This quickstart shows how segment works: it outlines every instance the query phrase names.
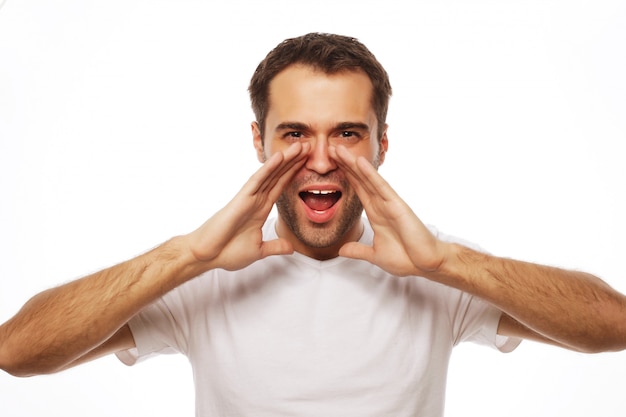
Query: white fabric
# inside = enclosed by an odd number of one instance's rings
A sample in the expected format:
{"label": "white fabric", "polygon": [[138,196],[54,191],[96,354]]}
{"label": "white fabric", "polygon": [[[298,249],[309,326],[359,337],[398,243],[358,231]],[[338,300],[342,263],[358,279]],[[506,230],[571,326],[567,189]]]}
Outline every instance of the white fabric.
{"label": "white fabric", "polygon": [[[130,321],[137,348],[117,355],[123,362],[130,364],[156,353],[180,352],[188,356],[193,368],[196,392],[196,416],[214,416],[442,416],[447,369],[452,347],[462,341],[469,340],[511,351],[520,341],[505,339],[496,342],[496,331],[501,312],[466,293],[417,277],[397,278],[368,263],[339,257],[328,261],[317,261],[297,253],[290,256],[275,256],[255,263],[244,270],[233,272],[218,270],[210,271],[172,291]],[[264,227],[265,239],[276,238],[273,220]],[[371,244],[373,233],[365,219],[366,227],[361,241]]]}

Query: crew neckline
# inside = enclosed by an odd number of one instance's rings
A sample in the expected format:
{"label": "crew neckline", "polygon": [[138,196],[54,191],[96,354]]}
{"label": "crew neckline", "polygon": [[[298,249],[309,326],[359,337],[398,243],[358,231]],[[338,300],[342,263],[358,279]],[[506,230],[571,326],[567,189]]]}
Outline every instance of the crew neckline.
{"label": "crew neckline", "polygon": [[[319,260],[315,259],[294,250],[294,253],[290,255],[285,255],[286,259],[302,262],[319,267],[330,267],[352,259],[340,256],[326,260]],[[373,240],[373,232],[367,218],[363,216],[361,219],[363,226],[363,231],[358,241],[359,243],[371,245]],[[278,239],[278,235],[276,231],[277,218],[275,217],[267,221],[263,229],[264,240]]]}

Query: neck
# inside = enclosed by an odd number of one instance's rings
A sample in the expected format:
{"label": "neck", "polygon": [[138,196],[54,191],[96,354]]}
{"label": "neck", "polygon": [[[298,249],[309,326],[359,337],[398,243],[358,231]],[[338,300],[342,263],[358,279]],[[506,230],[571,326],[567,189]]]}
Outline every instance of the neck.
{"label": "neck", "polygon": [[322,261],[332,259],[338,257],[340,248],[345,244],[349,242],[355,242],[359,240],[363,233],[364,227],[360,217],[355,223],[345,234],[334,241],[330,244],[325,246],[313,246],[297,237],[281,216],[278,216],[276,227],[276,232],[279,237],[288,240],[292,245],[295,251],[311,258]]}

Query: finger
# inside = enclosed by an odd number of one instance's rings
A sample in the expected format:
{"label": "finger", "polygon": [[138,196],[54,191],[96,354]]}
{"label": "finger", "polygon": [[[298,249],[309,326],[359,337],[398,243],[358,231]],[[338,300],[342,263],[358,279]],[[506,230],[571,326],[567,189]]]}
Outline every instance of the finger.
{"label": "finger", "polygon": [[272,240],[262,242],[261,251],[261,259],[268,256],[277,255],[288,255],[293,253],[294,251],[292,244],[285,239],[279,238]]}
{"label": "finger", "polygon": [[263,163],[263,164],[249,179],[244,186],[244,187],[249,194],[253,195],[260,192],[265,185],[266,181],[274,174],[276,169],[283,163],[284,157],[283,153],[275,153]]}
{"label": "finger", "polygon": [[365,188],[360,176],[356,162],[356,157],[349,152],[344,146],[334,147],[334,146],[329,148],[329,155],[334,159],[345,174],[348,180],[354,188],[363,203],[366,198],[368,200],[370,191]]}
{"label": "finger", "polygon": [[295,143],[288,148],[285,152],[275,152],[249,180],[249,191],[252,195],[260,193],[265,193],[269,189],[273,188],[280,177],[297,163],[303,160],[306,155],[304,148],[300,143]]}
{"label": "finger", "polygon": [[262,191],[267,191],[275,187],[276,183],[282,179],[286,175],[293,174],[297,168],[303,164],[308,153],[308,144],[296,143],[287,148],[283,153],[283,159],[279,165],[270,173]]}
{"label": "finger", "polygon": [[373,247],[357,242],[348,242],[341,247],[339,251],[339,255],[345,257],[355,259],[364,260],[373,263],[374,251]]}
{"label": "finger", "polygon": [[309,148],[308,144],[304,144],[293,158],[287,155],[283,163],[274,172],[271,178],[266,183],[262,191],[267,194],[272,202],[276,200],[293,177],[302,167],[305,163],[309,152]]}
{"label": "finger", "polygon": [[329,155],[342,169],[346,173],[354,177],[354,178],[358,178],[357,168],[356,163],[356,157],[348,150],[343,146],[329,146]]}
{"label": "finger", "polygon": [[369,196],[381,196],[385,200],[389,200],[397,198],[398,196],[386,180],[381,176],[376,168],[365,158],[361,156],[358,157],[353,155],[344,146],[338,146],[336,152],[342,166],[346,166],[350,171],[358,180]]}
{"label": "finger", "polygon": [[391,186],[380,174],[369,161],[362,157],[359,157],[356,162],[358,168],[358,172],[362,175],[360,177],[365,184],[374,192],[387,201],[399,198],[399,196]]}

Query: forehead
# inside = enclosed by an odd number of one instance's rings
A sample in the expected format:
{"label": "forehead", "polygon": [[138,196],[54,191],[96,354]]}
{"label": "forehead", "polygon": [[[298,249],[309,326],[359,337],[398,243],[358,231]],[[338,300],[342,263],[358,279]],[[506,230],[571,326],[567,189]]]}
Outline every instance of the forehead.
{"label": "forehead", "polygon": [[308,122],[321,121],[333,119],[340,121],[369,118],[374,115],[372,102],[373,88],[371,81],[367,75],[361,70],[346,70],[330,74],[306,65],[291,65],[276,75],[269,86],[269,106],[267,116],[268,125],[277,119],[282,121],[290,119]]}

